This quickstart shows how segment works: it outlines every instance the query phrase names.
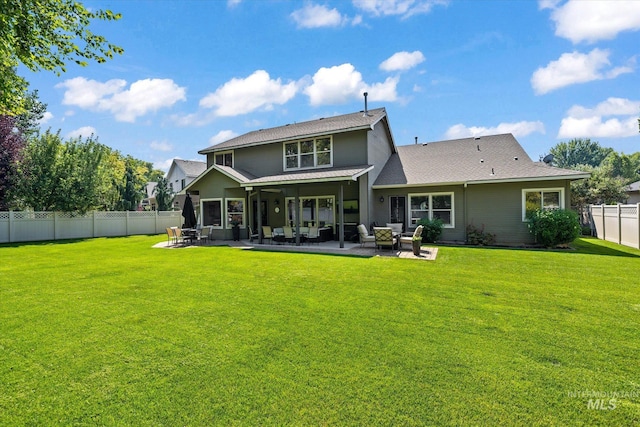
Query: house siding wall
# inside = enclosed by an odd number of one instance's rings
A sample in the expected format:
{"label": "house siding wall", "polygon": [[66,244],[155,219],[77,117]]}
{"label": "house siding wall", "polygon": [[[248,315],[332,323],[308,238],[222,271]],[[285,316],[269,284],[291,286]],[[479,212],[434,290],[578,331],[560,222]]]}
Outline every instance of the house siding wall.
{"label": "house siding wall", "polygon": [[496,235],[497,243],[516,245],[532,244],[534,240],[528,229],[527,224],[522,219],[522,190],[537,188],[564,188],[565,209],[570,207],[570,191],[569,182],[564,180],[558,181],[539,181],[497,184],[468,185],[466,192],[467,210],[467,222],[477,227],[484,227],[485,231]]}

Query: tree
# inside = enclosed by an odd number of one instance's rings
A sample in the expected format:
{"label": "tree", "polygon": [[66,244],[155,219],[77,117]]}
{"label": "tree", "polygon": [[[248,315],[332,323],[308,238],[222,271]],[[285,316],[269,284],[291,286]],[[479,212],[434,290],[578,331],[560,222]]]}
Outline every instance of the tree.
{"label": "tree", "polygon": [[72,62],[85,67],[89,61],[104,62],[123,52],[122,48],[108,42],[105,37],[93,33],[89,28],[92,21],[97,20],[116,21],[122,16],[109,10],[88,10],[80,2],[73,0],[1,0],[0,5],[0,79],[0,114],[19,114],[25,111],[24,96],[27,85],[26,81],[15,73],[16,67],[21,63],[33,71],[51,71],[58,75],[66,71],[66,63]]}
{"label": "tree", "polygon": [[154,192],[156,198],[157,208],[158,211],[167,211],[171,209],[173,200],[173,195],[169,187],[168,179],[163,176],[158,178],[156,186]]}
{"label": "tree", "polygon": [[33,135],[37,134],[40,130],[40,121],[42,120],[47,109],[47,104],[40,102],[37,89],[27,94],[24,100],[25,111],[21,114],[17,116],[17,120],[16,124],[26,139]]}
{"label": "tree", "polygon": [[127,210],[132,211],[137,209],[144,196],[144,187],[147,182],[145,174],[149,172],[144,162],[137,160],[130,156],[127,156],[125,160],[126,167],[123,186],[120,189],[120,199],[117,208],[119,210]]}
{"label": "tree", "polygon": [[568,142],[560,142],[549,151],[554,156],[553,165],[557,167],[566,168],[572,168],[581,165],[588,165],[596,168],[614,149],[601,147],[598,142],[580,138],[574,139]]}
{"label": "tree", "polygon": [[36,211],[60,211],[84,213],[99,206],[100,182],[100,164],[105,153],[105,147],[97,143],[92,136],[83,141],[80,137],[64,143],[60,137],[59,133],[54,134],[48,131],[43,134],[33,138],[26,147],[24,161],[21,166],[21,176],[19,188],[22,203],[24,208],[30,208]]}
{"label": "tree", "polygon": [[12,200],[15,195],[14,189],[18,179],[18,173],[17,166],[22,157],[25,144],[24,134],[20,133],[16,126],[16,118],[9,116],[0,116],[0,211],[7,210],[12,208]]}

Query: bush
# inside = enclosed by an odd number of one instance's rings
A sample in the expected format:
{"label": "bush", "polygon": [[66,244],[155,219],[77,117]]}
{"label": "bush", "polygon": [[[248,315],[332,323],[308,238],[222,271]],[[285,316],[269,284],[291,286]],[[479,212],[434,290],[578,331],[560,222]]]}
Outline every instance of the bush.
{"label": "bush", "polygon": [[472,223],[467,226],[467,244],[483,246],[495,244],[496,234],[489,233],[484,231],[484,225],[480,228],[475,227]]}
{"label": "bush", "polygon": [[421,218],[417,223],[417,225],[421,225],[424,227],[422,233],[422,241],[425,243],[435,243],[440,237],[442,233],[443,224],[441,220],[437,218],[431,220],[427,218]]}
{"label": "bush", "polygon": [[528,225],[530,232],[534,235],[536,242],[541,244],[546,247],[553,247],[570,243],[580,235],[581,229],[580,223],[578,215],[574,211],[561,209],[553,210],[538,210],[532,213],[528,217]]}

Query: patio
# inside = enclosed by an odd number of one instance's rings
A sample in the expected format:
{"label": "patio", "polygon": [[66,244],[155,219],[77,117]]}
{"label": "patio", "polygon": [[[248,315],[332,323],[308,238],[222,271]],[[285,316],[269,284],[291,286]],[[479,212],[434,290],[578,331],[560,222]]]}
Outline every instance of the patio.
{"label": "patio", "polygon": [[435,260],[439,248],[423,246],[421,252],[420,256],[415,256],[410,248],[404,248],[403,250],[375,249],[370,243],[361,248],[360,243],[344,242],[344,248],[340,248],[340,242],[336,241],[327,241],[316,244],[301,244],[299,247],[294,244],[284,244],[251,242],[247,239],[241,239],[240,241],[224,240],[218,240],[208,241],[202,244],[188,245],[176,245],[163,241],[153,246],[156,248],[168,248],[172,249],[195,248],[203,246],[227,246],[245,250],[272,251],[311,253],[351,256],[369,257],[380,256],[419,260]]}

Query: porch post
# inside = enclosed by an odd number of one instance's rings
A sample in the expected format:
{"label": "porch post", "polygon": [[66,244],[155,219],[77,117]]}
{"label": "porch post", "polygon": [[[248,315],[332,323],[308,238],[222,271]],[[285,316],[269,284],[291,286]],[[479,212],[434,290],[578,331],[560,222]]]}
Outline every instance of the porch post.
{"label": "porch post", "polygon": [[339,192],[339,220],[340,224],[339,229],[339,234],[340,248],[344,248],[344,205],[343,207],[344,199],[344,185],[341,181]]}
{"label": "porch post", "polygon": [[[258,186],[256,193],[257,193],[257,223],[258,241],[261,245],[263,241],[262,230],[262,222],[261,201],[261,190]],[[249,236],[250,238],[251,240],[251,236]]]}
{"label": "porch post", "polygon": [[299,205],[300,207],[299,200],[299,188],[300,187],[296,186],[294,201],[296,215],[295,216],[295,227],[296,233],[295,240],[296,246],[300,246],[300,212]]}

